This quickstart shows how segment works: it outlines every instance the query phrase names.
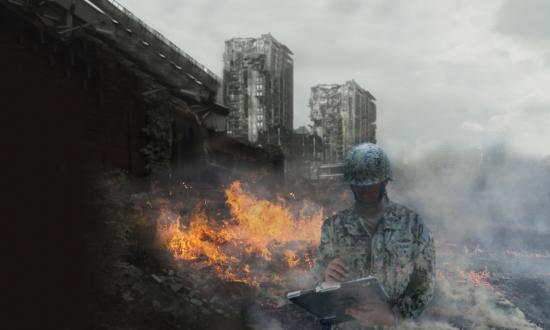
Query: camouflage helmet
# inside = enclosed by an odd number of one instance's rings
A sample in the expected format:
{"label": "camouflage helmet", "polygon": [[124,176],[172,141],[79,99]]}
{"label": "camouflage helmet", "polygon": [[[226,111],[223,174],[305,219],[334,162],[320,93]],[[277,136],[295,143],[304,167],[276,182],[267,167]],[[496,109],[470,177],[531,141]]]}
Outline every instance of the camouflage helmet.
{"label": "camouflage helmet", "polygon": [[392,171],[390,162],[384,150],[378,145],[370,143],[364,143],[355,146],[349,151],[344,162],[344,180],[350,184],[362,186],[378,184],[392,178]]}

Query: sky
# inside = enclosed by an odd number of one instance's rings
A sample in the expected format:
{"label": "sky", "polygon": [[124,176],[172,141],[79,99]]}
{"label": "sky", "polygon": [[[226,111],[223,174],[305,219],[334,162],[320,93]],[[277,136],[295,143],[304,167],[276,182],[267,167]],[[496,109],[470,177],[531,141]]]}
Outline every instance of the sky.
{"label": "sky", "polygon": [[413,158],[446,145],[474,148],[484,148],[494,143],[504,143],[517,152],[534,156],[550,155],[550,21],[550,0],[494,0],[476,1],[454,0],[280,0],[276,1],[256,0],[118,0],[127,8],[218,75],[222,77],[224,41],[236,37],[257,37],[268,32],[291,49],[294,55],[294,128],[309,124],[309,99],[311,86],[323,83],[341,83],[353,79],[375,96],[378,108],[377,141],[393,153]]}

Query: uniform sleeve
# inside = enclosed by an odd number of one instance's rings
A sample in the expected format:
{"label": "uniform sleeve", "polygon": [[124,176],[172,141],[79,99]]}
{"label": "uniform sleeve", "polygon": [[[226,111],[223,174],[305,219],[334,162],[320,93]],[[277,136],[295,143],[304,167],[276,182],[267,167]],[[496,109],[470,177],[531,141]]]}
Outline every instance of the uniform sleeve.
{"label": "uniform sleeve", "polygon": [[415,264],[413,273],[410,281],[403,295],[397,300],[392,308],[395,316],[399,319],[410,318],[415,318],[419,316],[433,297],[435,288],[435,249],[432,234],[422,223],[419,227],[419,232],[417,238],[418,251],[414,260]]}
{"label": "uniform sleeve", "polygon": [[321,235],[318,249],[316,254],[314,266],[312,270],[312,275],[316,283],[324,282],[324,276],[325,270],[328,264],[332,260],[333,250],[331,236],[331,223],[332,219],[330,218],[324,221],[321,230]]}

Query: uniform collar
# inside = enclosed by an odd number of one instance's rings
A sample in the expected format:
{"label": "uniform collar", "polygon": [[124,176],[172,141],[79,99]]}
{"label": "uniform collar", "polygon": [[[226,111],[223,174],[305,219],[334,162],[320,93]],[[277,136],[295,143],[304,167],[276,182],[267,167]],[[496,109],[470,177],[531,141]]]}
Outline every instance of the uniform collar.
{"label": "uniform collar", "polygon": [[400,228],[400,223],[399,219],[392,215],[393,210],[395,205],[394,203],[388,200],[387,201],[386,206],[384,210],[384,215],[381,223],[379,227],[379,230],[381,226],[385,231],[385,229],[392,230],[396,230]]}
{"label": "uniform collar", "polygon": [[[386,203],[383,213],[382,218],[377,228],[375,233],[382,232],[386,230],[390,230],[394,231],[400,228],[400,221],[392,215],[392,210],[395,204],[388,199],[384,202]],[[365,227],[362,223],[363,220],[354,206],[352,209],[352,214],[354,218],[352,222],[357,226],[360,230],[368,232]]]}

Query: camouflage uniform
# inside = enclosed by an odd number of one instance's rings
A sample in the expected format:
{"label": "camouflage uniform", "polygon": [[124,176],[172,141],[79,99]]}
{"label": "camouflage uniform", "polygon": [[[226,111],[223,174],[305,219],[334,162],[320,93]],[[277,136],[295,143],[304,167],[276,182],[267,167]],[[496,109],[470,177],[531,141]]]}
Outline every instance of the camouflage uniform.
{"label": "camouflage uniform", "polygon": [[[348,279],[371,275],[377,277],[383,285],[389,297],[393,312],[397,319],[414,318],[420,315],[424,308],[432,300],[435,284],[435,252],[431,233],[416,213],[401,205],[387,201],[382,218],[372,238],[363,224],[363,220],[354,208],[342,211],[324,221],[322,228],[321,238],[313,275],[320,282],[324,280],[324,273],[328,263],[337,257],[341,258],[347,265],[349,269]],[[339,328],[351,329],[361,328],[356,321],[343,323]]]}

